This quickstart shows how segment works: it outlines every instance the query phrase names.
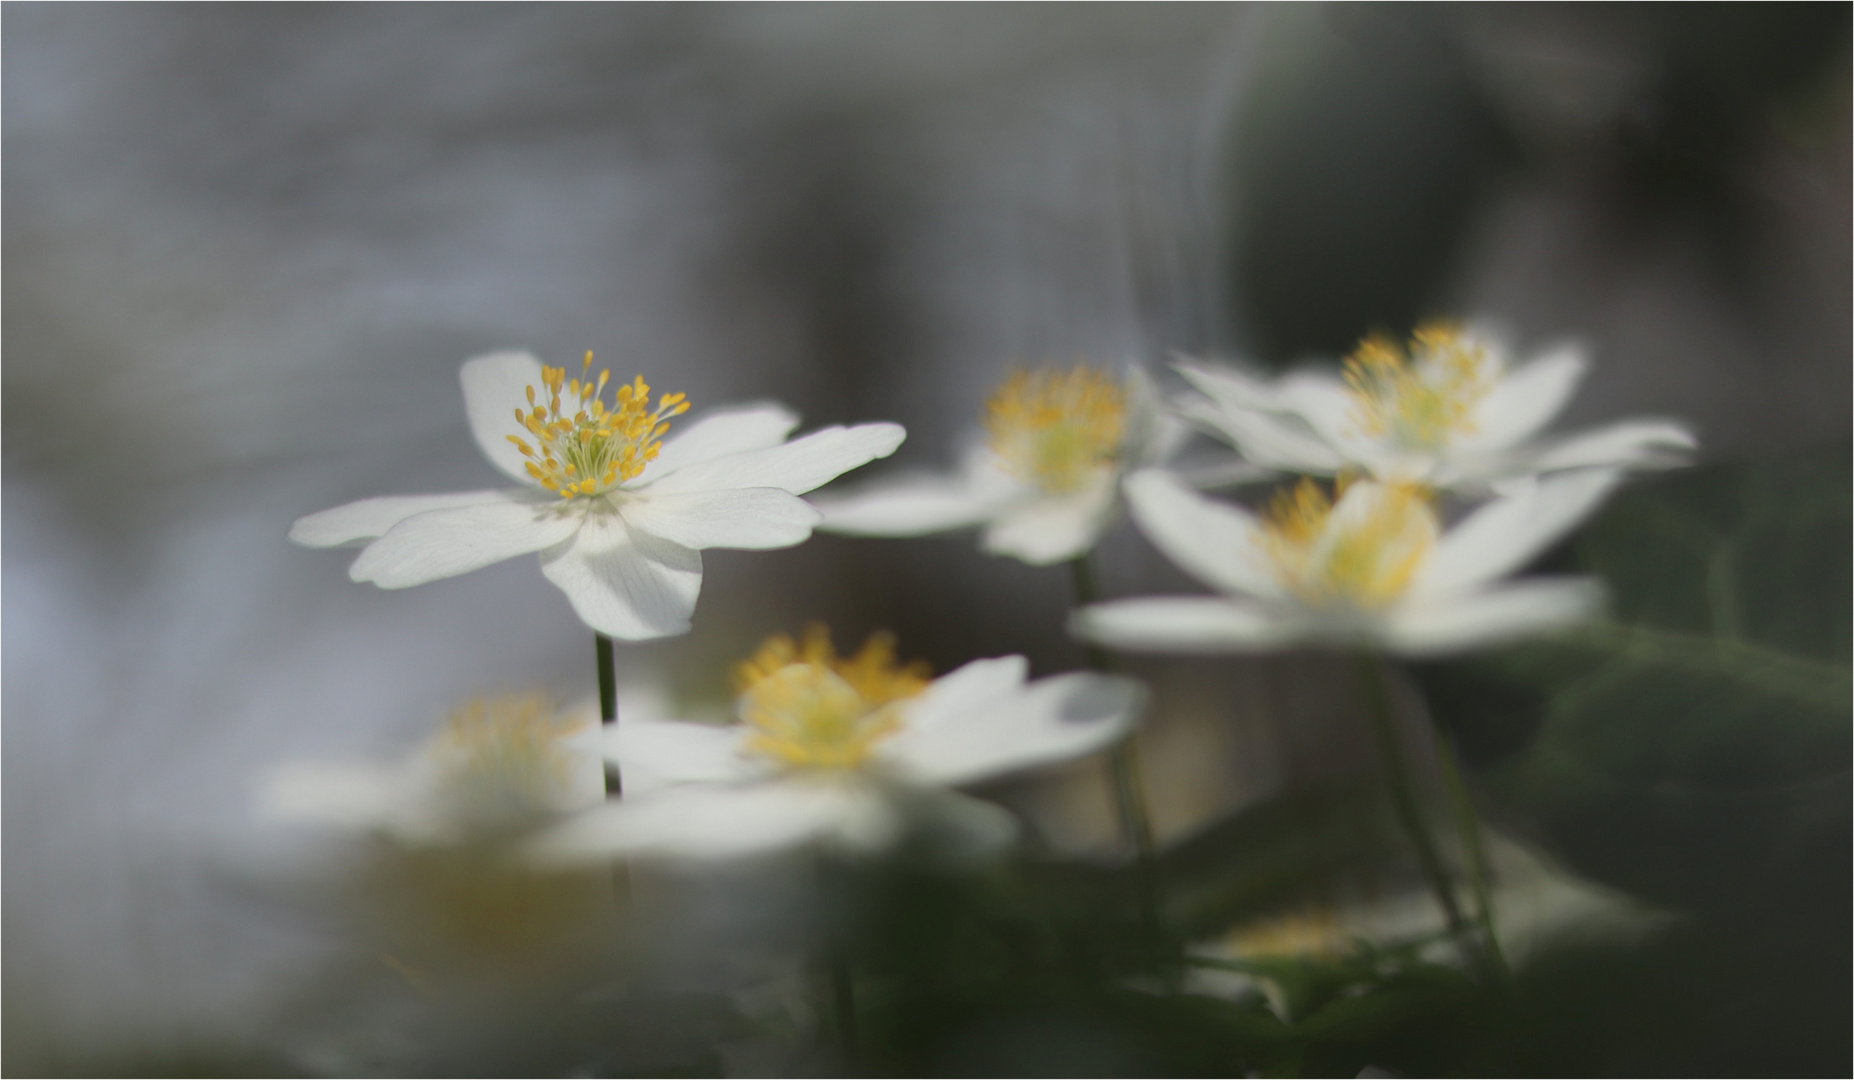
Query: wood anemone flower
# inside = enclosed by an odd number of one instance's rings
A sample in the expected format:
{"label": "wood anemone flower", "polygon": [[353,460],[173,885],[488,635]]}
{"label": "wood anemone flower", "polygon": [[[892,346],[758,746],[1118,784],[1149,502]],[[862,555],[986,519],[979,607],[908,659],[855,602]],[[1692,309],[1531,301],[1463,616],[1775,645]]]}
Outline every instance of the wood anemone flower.
{"label": "wood anemone flower", "polygon": [[821,515],[799,496],[851,469],[894,452],[906,433],[893,423],[833,426],[787,442],[799,419],[781,404],[748,405],[712,411],[666,438],[671,419],[688,407],[681,394],[660,395],[653,410],[642,377],[618,389],[611,407],[602,400],[608,373],[590,374],[590,353],[580,380],[525,353],[505,351],[468,360],[460,373],[468,420],[477,444],[493,465],[523,486],[511,489],[365,499],[301,518],[290,529],[291,540],[314,548],[364,543],[349,577],[393,590],[455,576],[519,555],[538,552],[544,576],[563,591],[584,623],[612,638],[642,640],[685,633],[700,591],[703,548],[777,549],[806,541]]}

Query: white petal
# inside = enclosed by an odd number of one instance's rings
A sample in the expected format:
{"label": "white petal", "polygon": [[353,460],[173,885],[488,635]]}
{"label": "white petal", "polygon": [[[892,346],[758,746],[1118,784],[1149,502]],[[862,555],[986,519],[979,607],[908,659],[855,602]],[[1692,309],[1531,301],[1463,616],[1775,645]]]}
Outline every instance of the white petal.
{"label": "white petal", "polygon": [[731,406],[703,412],[698,418],[686,422],[680,419],[671,421],[671,432],[663,441],[658,456],[647,466],[639,481],[646,483],[684,467],[731,454],[777,446],[798,426],[799,417],[778,402]]}
{"label": "white petal", "polygon": [[1343,380],[1332,375],[1303,371],[1288,375],[1281,380],[1276,391],[1281,409],[1299,415],[1328,443],[1343,450],[1358,444],[1372,441],[1360,431],[1358,398]]}
{"label": "white petal", "polygon": [[1549,471],[1589,466],[1650,467],[1681,464],[1686,453],[1698,445],[1689,428],[1670,420],[1629,420],[1567,437],[1552,445],[1525,464],[1535,471]]}
{"label": "white petal", "polygon": [[1092,549],[1102,533],[1114,522],[1117,509],[1115,474],[1105,468],[1083,490],[1063,495],[1040,494],[1030,500],[1002,509],[983,534],[981,546],[988,553],[1016,558],[1035,566],[1050,565],[1079,557]]}
{"label": "white petal", "polygon": [[1566,405],[1588,368],[1580,349],[1568,345],[1508,373],[1492,387],[1471,414],[1475,430],[1452,440],[1456,449],[1481,451],[1516,445],[1545,427]]}
{"label": "white petal", "polygon": [[541,554],[543,573],[566,593],[577,614],[588,626],[611,637],[627,640],[643,640],[685,633],[700,590],[702,572],[700,552],[627,527],[617,515],[609,512],[591,515],[576,535]]}
{"label": "white petal", "polygon": [[1302,621],[1250,604],[1212,597],[1154,597],[1109,602],[1080,609],[1070,617],[1071,634],[1114,648],[1147,652],[1214,653],[1241,653],[1271,650],[1307,637],[1311,629]]}
{"label": "white petal", "polygon": [[1148,436],[1135,446],[1124,467],[1139,468],[1163,465],[1177,456],[1196,433],[1196,427],[1173,412],[1165,411],[1157,414],[1150,423]]}
{"label": "white petal", "polygon": [[985,441],[974,441],[962,454],[959,474],[975,500],[995,508],[1008,504],[1018,503],[1042,493],[1040,489],[1017,478]]}
{"label": "white petal", "polygon": [[867,536],[916,536],[973,526],[989,518],[994,508],[977,498],[963,478],[922,476],[899,479],[854,492],[834,493],[810,499],[824,516],[819,528],[827,532]]}
{"label": "white petal", "polygon": [[504,351],[472,358],[463,364],[460,373],[467,419],[473,436],[479,448],[494,466],[507,475],[525,484],[538,486],[525,467],[527,460],[508,439],[509,435],[526,436],[526,431],[514,418],[515,410],[527,408],[526,388],[532,386],[538,396],[546,393],[541,376],[542,362],[530,353],[518,351]]}
{"label": "white petal", "polygon": [[1186,361],[1174,365],[1175,369],[1194,387],[1219,405],[1250,410],[1270,411],[1280,408],[1273,385],[1267,379],[1228,367]]}
{"label": "white petal", "polygon": [[280,768],[267,779],[258,795],[258,813],[286,821],[320,824],[356,830],[381,827],[391,822],[400,812],[407,795],[404,770],[376,764],[298,763]]}
{"label": "white petal", "polygon": [[1246,408],[1222,405],[1212,401],[1185,399],[1176,403],[1181,415],[1198,422],[1229,441],[1250,461],[1265,467],[1318,474],[1331,474],[1346,465],[1346,458],[1320,438],[1302,419]]}
{"label": "white petal", "polygon": [[900,800],[899,809],[909,824],[911,837],[930,843],[936,859],[967,863],[992,858],[1016,841],[1019,830],[1018,822],[1012,814],[992,803],[943,788],[900,788],[890,794]]}
{"label": "white petal", "polygon": [[678,469],[640,489],[667,494],[694,491],[750,487],[776,487],[795,495],[805,493],[854,468],[892,453],[906,437],[902,426],[890,423],[875,423],[846,428],[838,426],[822,429],[796,440],[773,447],[730,454]]}
{"label": "white petal", "polygon": [[1176,475],[1156,469],[1140,471],[1124,482],[1131,514],[1143,533],[1167,556],[1192,575],[1222,591],[1268,597],[1279,596],[1281,589],[1269,571],[1270,561],[1258,542],[1261,525],[1254,515],[1238,506],[1210,501],[1190,489]]}
{"label": "white petal", "polygon": [[727,548],[761,550],[788,547],[807,540],[822,515],[804,500],[773,487],[663,494],[652,491],[620,496],[620,513],[628,524],[691,549]]}
{"label": "white petal", "polygon": [[1303,419],[1347,464],[1358,465],[1382,480],[1422,482],[1436,470],[1436,455],[1431,452],[1399,446],[1394,440],[1368,434],[1360,427],[1358,398],[1342,380],[1329,375],[1304,372],[1284,377],[1278,392],[1284,407]]}
{"label": "white petal", "polygon": [[1597,614],[1603,604],[1603,589],[1594,578],[1528,580],[1425,602],[1408,603],[1384,615],[1381,632],[1386,649],[1403,655],[1430,656],[1467,652],[1500,646],[1523,638],[1573,625]]}
{"label": "white petal", "polygon": [[1192,433],[1192,428],[1163,406],[1159,391],[1146,371],[1138,364],[1128,364],[1123,379],[1127,391],[1126,410],[1126,432],[1123,442],[1122,468],[1135,468],[1157,465],[1169,460],[1184,446]]}
{"label": "white petal", "polygon": [[1483,505],[1445,534],[1416,574],[1407,595],[1414,600],[1463,592],[1518,569],[1576,527],[1593,512],[1618,482],[1621,473],[1612,469],[1590,469],[1557,474],[1527,483],[1508,494]]}
{"label": "white petal", "polygon": [[1238,487],[1277,476],[1277,471],[1253,464],[1238,457],[1231,457],[1226,460],[1186,467],[1180,466],[1170,470],[1186,487],[1201,491]]}
{"label": "white petal", "polygon": [[501,501],[504,491],[476,491],[436,495],[388,496],[363,499],[299,518],[291,526],[289,540],[310,547],[334,547],[377,538],[405,519],[422,512]]}
{"label": "white petal", "polygon": [[908,730],[928,730],[955,719],[960,715],[1013,692],[1023,685],[1028,675],[1028,662],[1022,655],[973,660],[933,682],[908,712]]}
{"label": "white petal", "polygon": [[513,491],[494,493],[495,501],[423,512],[403,520],[365,548],[349,569],[351,579],[389,589],[404,588],[458,575],[519,555],[541,550],[571,538],[584,520],[584,508],[567,506],[556,497],[541,492]]}
{"label": "white petal", "polygon": [[538,836],[529,851],[533,858],[552,865],[596,862],[619,856],[698,861],[735,859],[769,854],[816,841],[839,838],[854,847],[877,847],[899,833],[899,822],[876,793],[859,783],[812,783],[800,778],[736,786],[688,786],[598,807]]}
{"label": "white petal", "polygon": [[880,752],[908,774],[930,782],[958,785],[1009,772],[1084,756],[1117,741],[1131,729],[1144,702],[1144,689],[1134,680],[1091,673],[1074,673],[1043,680],[978,705],[931,727],[911,727],[882,745]]}
{"label": "white petal", "polygon": [[604,762],[597,748],[601,727],[595,706],[584,727],[563,736],[556,742],[564,758],[565,771],[558,786],[550,790],[544,800],[556,813],[572,813],[602,803],[606,797],[604,782]]}
{"label": "white petal", "polygon": [[641,796],[661,788],[679,784],[725,782],[749,779],[763,770],[741,752],[743,729],[739,727],[625,717],[621,708],[618,723],[604,727],[601,740],[604,756],[620,766],[626,797]]}

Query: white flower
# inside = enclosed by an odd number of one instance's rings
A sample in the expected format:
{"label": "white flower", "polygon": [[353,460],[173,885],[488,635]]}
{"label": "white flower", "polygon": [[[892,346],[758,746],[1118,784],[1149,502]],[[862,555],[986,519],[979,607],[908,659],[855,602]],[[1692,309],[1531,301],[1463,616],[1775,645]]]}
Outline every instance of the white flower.
{"label": "white flower", "polygon": [[959,474],[906,477],[860,491],[818,498],[824,531],[863,536],[916,536],[983,525],[983,547],[988,553],[1011,556],[1033,565],[1048,565],[1085,555],[1119,514],[1118,484],[1123,471],[1159,463],[1176,450],[1188,431],[1158,408],[1151,386],[1138,369],[1130,369],[1124,382],[1090,368],[1014,373],[986,404],[986,441],[967,452]]}
{"label": "white flower", "polygon": [[1360,468],[1379,480],[1483,491],[1529,475],[1586,467],[1642,468],[1675,465],[1697,444],[1685,426],[1665,420],[1628,420],[1567,437],[1531,441],[1564,408],[1588,366],[1579,350],[1567,346],[1509,369],[1503,348],[1486,335],[1439,323],[1416,330],[1407,355],[1392,342],[1370,337],[1348,358],[1340,375],[1300,371],[1270,382],[1230,369],[1183,363],[1178,370],[1204,395],[1179,402],[1180,412],[1226,438],[1254,463],[1287,471],[1327,475]]}
{"label": "white flower", "polygon": [[440,847],[501,838],[600,803],[604,798],[603,770],[598,753],[596,714],[589,708],[558,713],[543,696],[529,695],[471,700],[451,713],[444,730],[399,763],[296,763],[272,774],[260,793],[260,810],[274,818],[374,834],[414,847]]}
{"label": "white flower", "polygon": [[273,771],[258,792],[258,812],[272,824],[317,827],[327,838],[365,842],[304,848],[283,835],[266,835],[269,849],[284,858],[277,883],[295,901],[321,905],[355,936],[354,946],[377,957],[421,991],[474,984],[488,976],[497,991],[522,986],[602,947],[610,934],[612,905],[610,876],[590,867],[547,872],[523,859],[524,843],[540,829],[605,801],[597,712],[591,703],[560,712],[541,694],[475,699],[452,712],[442,731],[397,762],[299,762]]}
{"label": "white flower", "polygon": [[660,396],[653,411],[642,378],[619,389],[609,411],[600,398],[608,375],[571,381],[526,353],[504,352],[467,360],[460,372],[467,415],[476,442],[494,466],[525,485],[518,489],[366,499],[301,518],[292,525],[290,539],[316,548],[370,541],[350,568],[351,579],[400,589],[464,573],[519,555],[539,551],[543,574],[565,592],[582,621],[610,637],[639,640],[685,633],[700,589],[703,548],[776,549],[807,540],[820,515],[798,496],[861,464],[892,453],[905,436],[901,426],[886,423],[826,428],[786,443],[798,419],[779,404],[753,405],[713,411],[665,441],[668,419],[688,408],[681,394]]}
{"label": "white flower", "polygon": [[742,668],[737,724],[725,726],[628,717],[606,734],[606,753],[623,771],[626,798],[573,818],[539,837],[533,851],[542,861],[570,863],[622,855],[694,860],[741,857],[814,844],[841,850],[870,851],[892,844],[923,813],[970,848],[992,848],[1010,839],[1015,827],[1003,810],[942,789],[1091,753],[1126,735],[1143,703],[1143,690],[1130,679],[1078,672],[1026,683],[1027,661],[1019,656],[974,661],[932,682],[918,665],[897,666],[889,639],[878,634],[854,657],[839,659],[820,627],[801,646],[777,637]]}
{"label": "white flower", "polygon": [[1159,652],[1257,652],[1304,644],[1379,648],[1408,656],[1442,655],[1497,645],[1586,619],[1601,605],[1601,587],[1590,578],[1547,578],[1500,582],[1581,522],[1618,482],[1618,470],[1592,468],[1518,482],[1510,493],[1484,504],[1444,534],[1429,499],[1420,488],[1361,480],[1346,486],[1334,504],[1311,479],[1279,495],[1266,521],[1237,506],[1208,501],[1165,472],[1149,469],[1127,480],[1131,515],[1145,534],[1178,565],[1226,595],[1219,597],[1161,597],[1130,599],[1086,607],[1074,615],[1071,629],[1080,636],[1112,647]]}

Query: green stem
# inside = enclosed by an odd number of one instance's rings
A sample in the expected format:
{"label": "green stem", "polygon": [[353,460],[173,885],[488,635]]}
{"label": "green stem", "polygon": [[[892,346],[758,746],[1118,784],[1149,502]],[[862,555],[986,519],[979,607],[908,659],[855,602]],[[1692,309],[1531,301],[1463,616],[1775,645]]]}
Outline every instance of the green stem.
{"label": "green stem", "polygon": [[[1123,836],[1134,850],[1137,869],[1136,879],[1137,897],[1143,925],[1151,933],[1158,926],[1154,838],[1135,736],[1130,734],[1109,752],[1109,768]],[[1089,555],[1083,554],[1070,562],[1076,608],[1097,602],[1099,594]],[[1097,643],[1084,642],[1084,658],[1089,669],[1104,673],[1113,671],[1112,656]]]}
{"label": "green stem", "polygon": [[848,1074],[853,1075],[858,1071],[859,1049],[853,976],[848,960],[839,947],[831,950],[829,967],[834,1006],[837,1038]]}
{"label": "green stem", "polygon": [[834,1020],[834,1032],[845,1075],[856,1075],[859,1071],[860,1051],[849,926],[852,902],[850,881],[845,867],[825,853],[817,858],[815,875],[819,894],[817,909],[822,915],[819,946],[822,974],[827,982]]}
{"label": "green stem", "polygon": [[1491,898],[1490,877],[1484,844],[1477,816],[1451,747],[1445,735],[1437,731],[1436,736],[1442,774],[1455,820],[1460,845],[1464,854],[1469,884],[1487,962],[1503,984],[1511,984],[1512,976],[1497,937]]}
{"label": "green stem", "polygon": [[[616,689],[614,643],[607,635],[595,632],[595,651],[600,699],[600,712],[602,724],[616,725],[618,718]],[[622,779],[618,764],[608,760],[605,765],[604,782],[607,797],[613,799],[622,798]]]}
{"label": "green stem", "polygon": [[1416,851],[1419,866],[1444,914],[1447,925],[1467,961],[1478,965],[1482,959],[1470,929],[1460,910],[1441,859],[1422,819],[1402,747],[1393,724],[1390,702],[1381,660],[1369,651],[1358,654],[1358,665],[1395,810]]}
{"label": "green stem", "polygon": [[[611,638],[595,631],[595,649],[600,699],[601,724],[616,726],[618,719],[615,668],[614,644]],[[628,865],[622,859],[613,863],[611,870],[614,898],[622,914],[634,898],[633,889]],[[608,757],[604,762],[603,777],[606,798],[612,800],[621,799],[623,787],[620,766]]]}
{"label": "green stem", "polygon": [[[1074,607],[1078,608],[1098,602],[1099,594],[1089,554],[1084,553],[1069,562],[1071,572],[1074,600]],[[1091,641],[1082,641],[1086,666],[1093,670],[1103,672],[1112,671],[1112,659],[1103,647]]]}
{"label": "green stem", "polygon": [[1136,879],[1137,900],[1143,923],[1149,932],[1157,929],[1157,901],[1155,848],[1137,747],[1133,735],[1127,738],[1109,752],[1109,764],[1124,835],[1130,837],[1135,853],[1137,870]]}

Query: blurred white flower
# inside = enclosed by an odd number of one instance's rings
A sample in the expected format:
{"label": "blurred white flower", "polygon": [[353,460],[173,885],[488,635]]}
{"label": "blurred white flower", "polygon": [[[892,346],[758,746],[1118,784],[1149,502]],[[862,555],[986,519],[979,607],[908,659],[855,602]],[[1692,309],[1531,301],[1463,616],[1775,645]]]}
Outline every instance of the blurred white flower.
{"label": "blurred white flower", "polygon": [[1077,635],[1111,647],[1154,652],[1257,652],[1303,644],[1374,647],[1416,657],[1485,648],[1574,623],[1595,614],[1603,597],[1598,582],[1589,578],[1552,578],[1499,582],[1583,521],[1618,482],[1618,470],[1592,468],[1518,482],[1510,493],[1484,504],[1444,534],[1429,496],[1418,487],[1361,480],[1343,486],[1335,502],[1310,478],[1278,494],[1266,520],[1234,505],[1209,501],[1163,471],[1147,470],[1127,480],[1131,515],[1145,534],[1179,566],[1225,594],[1221,597],[1154,597],[1115,601],[1080,609],[1070,624]]}
{"label": "blurred white flower", "polygon": [[989,553],[1014,557],[1032,565],[1048,565],[1085,555],[1119,515],[1118,483],[1123,471],[1160,463],[1175,452],[1189,430],[1159,409],[1150,383],[1137,368],[1131,368],[1123,381],[1089,367],[1014,373],[986,403],[986,441],[968,450],[959,474],[908,477],[814,500],[824,515],[821,530],[863,536],[916,536],[983,525],[983,547]]}
{"label": "blurred white flower", "polygon": [[605,752],[624,771],[627,798],[574,817],[539,836],[532,850],[541,861],[573,863],[622,855],[694,860],[744,857],[813,844],[836,850],[872,851],[899,840],[908,826],[925,820],[962,849],[984,851],[1009,842],[1016,828],[1008,813],[945,788],[1089,754],[1126,735],[1144,701],[1143,689],[1130,679],[1076,672],[1026,683],[1027,663],[1021,655],[975,661],[931,682],[921,664],[897,665],[890,638],[877,634],[853,657],[838,658],[823,628],[813,628],[802,645],[777,636],[740,669],[737,724],[724,726],[632,717],[605,733]]}
{"label": "blurred white flower", "polygon": [[461,574],[522,554],[539,551],[543,574],[565,592],[582,621],[610,637],[639,640],[685,633],[700,590],[703,548],[776,549],[807,540],[820,515],[799,496],[852,468],[892,453],[905,437],[901,426],[885,423],[826,428],[786,443],[798,419],[779,404],[754,405],[714,411],[666,441],[667,420],[688,408],[681,394],[661,395],[652,411],[643,379],[618,389],[609,410],[600,398],[609,373],[568,381],[562,368],[543,367],[531,354],[506,351],[466,361],[461,376],[468,421],[480,448],[496,467],[525,485],[519,489],[365,499],[298,519],[290,539],[307,546],[326,547],[369,541],[349,571],[352,579],[398,589]]}
{"label": "blurred white flower", "polygon": [[1271,382],[1233,369],[1185,363],[1178,370],[1203,394],[1179,401],[1180,412],[1230,441],[1256,465],[1323,476],[1360,468],[1378,480],[1482,491],[1525,476],[1586,467],[1653,468],[1680,464],[1697,443],[1685,426],[1666,420],[1627,420],[1566,437],[1532,441],[1569,401],[1588,364],[1578,349],[1568,346],[1510,368],[1503,347],[1486,334],[1436,323],[1416,330],[1407,352],[1383,338],[1367,338],[1346,361],[1341,375],[1300,371]]}
{"label": "blurred white flower", "polygon": [[541,694],[472,699],[449,714],[444,730],[399,762],[296,763],[276,771],[260,789],[259,809],[270,817],[375,835],[412,847],[436,847],[489,841],[517,834],[549,820],[599,804],[604,798],[603,771],[597,743],[598,719],[592,707],[560,712]]}
{"label": "blurred white flower", "polygon": [[276,851],[291,853],[281,881],[292,901],[322,904],[347,924],[362,955],[373,956],[426,997],[440,987],[491,986],[490,993],[534,993],[600,950],[614,926],[610,878],[595,868],[545,873],[519,857],[521,843],[537,830],[605,801],[596,707],[557,710],[543,695],[474,699],[451,712],[442,731],[398,762],[297,762],[273,772],[258,791],[258,813],[274,823],[317,827],[349,843],[327,849],[301,848],[274,837]]}

